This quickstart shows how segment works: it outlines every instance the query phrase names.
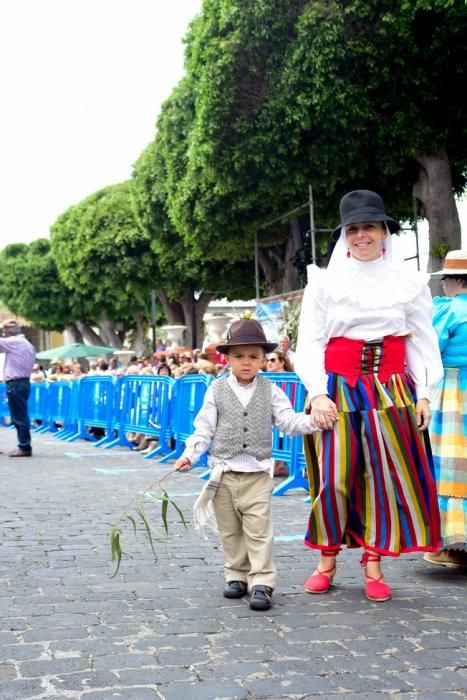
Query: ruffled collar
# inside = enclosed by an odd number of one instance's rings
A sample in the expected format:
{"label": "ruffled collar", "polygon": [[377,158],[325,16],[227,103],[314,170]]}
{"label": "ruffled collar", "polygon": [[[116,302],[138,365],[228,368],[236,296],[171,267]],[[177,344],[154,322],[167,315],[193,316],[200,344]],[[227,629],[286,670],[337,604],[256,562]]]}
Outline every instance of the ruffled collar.
{"label": "ruffled collar", "polygon": [[352,258],[347,259],[348,264],[338,276],[329,273],[325,275],[325,287],[327,294],[334,302],[349,301],[363,309],[382,309],[391,307],[397,304],[406,303],[414,299],[421,291],[427,281],[427,275],[407,270],[395,264],[387,262],[382,256],[376,260],[367,262],[362,262]]}

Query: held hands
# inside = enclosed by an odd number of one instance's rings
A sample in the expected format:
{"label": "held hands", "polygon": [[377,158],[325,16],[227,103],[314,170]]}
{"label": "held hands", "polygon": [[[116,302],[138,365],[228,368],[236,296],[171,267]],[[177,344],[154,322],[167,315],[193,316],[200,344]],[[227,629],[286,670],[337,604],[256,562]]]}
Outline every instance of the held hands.
{"label": "held hands", "polygon": [[332,430],[338,417],[337,407],[334,402],[326,395],[319,395],[313,398],[312,403],[311,418],[314,425],[323,430]]}
{"label": "held hands", "polygon": [[175,462],[174,469],[177,471],[187,471],[191,468],[191,464],[190,460],[186,457],[181,457]]}
{"label": "held hands", "polygon": [[416,416],[417,424],[420,430],[423,431],[427,429],[429,425],[431,417],[431,413],[428,399],[419,399],[416,403]]}

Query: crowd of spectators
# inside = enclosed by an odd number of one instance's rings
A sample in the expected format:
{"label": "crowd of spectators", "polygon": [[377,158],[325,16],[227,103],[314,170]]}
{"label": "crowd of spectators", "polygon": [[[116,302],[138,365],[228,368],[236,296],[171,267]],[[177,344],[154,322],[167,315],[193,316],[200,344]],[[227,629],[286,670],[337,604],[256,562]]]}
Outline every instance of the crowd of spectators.
{"label": "crowd of spectators", "polygon": [[[216,377],[228,371],[227,362],[224,356],[216,351],[215,344],[211,344],[202,349],[160,349],[149,356],[140,357],[133,355],[126,366],[122,365],[117,357],[101,358],[82,363],[65,360],[53,360],[47,369],[39,363],[35,362],[30,378],[31,382],[38,382],[73,381],[84,376],[107,375],[119,377],[127,375],[161,375],[176,378],[189,374],[206,374]],[[265,358],[263,371],[293,371],[293,366],[287,353],[278,349]],[[290,343],[286,336],[281,336],[281,345]]]}
{"label": "crowd of spectators", "polygon": [[[30,382],[74,381],[85,376],[109,376],[121,377],[129,375],[169,376],[176,379],[188,374],[204,374],[216,377],[222,376],[229,370],[225,356],[215,350],[217,346],[213,343],[202,349],[166,349],[160,346],[152,355],[139,357],[134,354],[129,360],[127,366],[122,365],[117,356],[90,360],[82,363],[69,361],[53,360],[48,369],[36,362],[33,367]],[[293,366],[290,360],[289,339],[285,336],[281,336],[280,345],[284,350],[277,350],[265,356],[262,372],[283,372],[293,371]],[[144,455],[148,454],[157,447],[154,436],[137,433],[127,433],[127,440],[133,445],[133,449]],[[287,475],[286,465],[281,462],[275,464],[275,475]]]}

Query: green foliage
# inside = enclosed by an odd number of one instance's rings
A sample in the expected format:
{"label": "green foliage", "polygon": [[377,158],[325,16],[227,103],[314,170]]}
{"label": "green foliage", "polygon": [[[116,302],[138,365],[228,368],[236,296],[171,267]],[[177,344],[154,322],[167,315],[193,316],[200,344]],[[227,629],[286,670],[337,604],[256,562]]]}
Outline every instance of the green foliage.
{"label": "green foliage", "polygon": [[91,195],[62,214],[51,228],[52,250],[60,276],[69,288],[86,299],[84,319],[97,320],[103,311],[110,319],[123,322],[139,312],[147,312],[147,304],[154,278],[157,273],[157,264],[150,246],[150,239],[146,230],[138,225],[133,199],[132,182],[128,181],[120,184],[109,186]]}
{"label": "green foliage", "polygon": [[215,296],[224,296],[230,299],[250,299],[254,292],[254,273],[252,251],[248,251],[247,259],[239,264],[235,261],[217,261],[216,255],[204,256],[196,245],[180,236],[167,210],[167,191],[179,176],[180,163],[183,158],[183,139],[179,136],[185,110],[187,97],[182,82],[172,98],[164,104],[163,115],[174,125],[174,131],[159,131],[156,138],[140,156],[134,166],[133,177],[134,201],[138,224],[151,236],[151,249],[158,263],[157,287],[164,289],[170,300],[177,300],[190,289],[213,292]]}
{"label": "green foliage", "polygon": [[[122,534],[122,523],[128,520],[131,523],[134,534],[137,535],[138,530],[136,518],[128,513],[133,512],[141,522],[155,561],[158,561],[154,538],[154,526],[143,507],[143,503],[145,499],[161,504],[161,518],[166,537],[169,537],[168,510],[169,504],[175,509],[183,526],[188,529],[186,520],[182,511],[171,498],[166,490],[161,487],[162,481],[175,472],[172,469],[155,483],[150,486],[147,491],[136,495],[131,501],[117,521],[115,525],[111,528],[110,538],[111,556],[112,560],[115,564],[115,569],[112,577],[116,576],[119,570],[123,555],[133,557],[122,550],[121,538]],[[160,491],[153,491],[154,487]]]}
{"label": "green foliage", "polygon": [[432,248],[431,251],[431,255],[436,258],[438,258],[443,261],[449,251],[449,246],[445,244],[438,244],[438,245]]}
{"label": "green foliage", "polygon": [[205,260],[243,261],[251,258],[254,231],[260,231],[259,246],[268,247],[283,242],[289,232],[284,224],[264,228],[265,223],[305,200],[310,182],[314,187],[316,221],[323,227],[336,225],[339,198],[350,189],[367,187],[381,192],[396,217],[412,218],[412,187],[419,174],[418,156],[445,147],[450,157],[455,189],[458,193],[464,188],[467,162],[466,75],[467,24],[465,2],[414,0],[394,4],[392,0],[271,0],[247,3],[242,0],[205,0],[202,13],[195,19],[187,36],[186,62],[187,74],[166,104],[160,118],[154,149],[160,179],[154,190],[169,219],[186,244],[190,255],[202,255]]}
{"label": "green foliage", "polygon": [[25,318],[43,328],[60,330],[76,318],[75,314],[79,309],[79,301],[65,286],[59,277],[48,239],[39,239],[29,244],[12,244],[5,247],[0,254],[0,263],[2,270],[0,281],[0,298],[12,312]]}

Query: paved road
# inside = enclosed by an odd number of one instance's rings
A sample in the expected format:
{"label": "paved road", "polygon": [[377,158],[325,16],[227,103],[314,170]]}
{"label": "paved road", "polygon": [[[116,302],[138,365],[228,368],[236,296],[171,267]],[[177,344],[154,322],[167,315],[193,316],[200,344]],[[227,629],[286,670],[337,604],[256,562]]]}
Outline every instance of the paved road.
{"label": "paved road", "polygon": [[[267,613],[250,612],[246,600],[228,601],[222,597],[222,554],[214,537],[205,542],[190,528],[187,533],[174,519],[167,545],[158,525],[157,548],[160,560],[156,566],[141,532],[135,539],[130,522],[122,540],[135,559],[124,559],[119,576],[113,579],[108,546],[110,527],[131,498],[166,472],[167,468],[126,449],[103,450],[83,441],[67,445],[48,435],[35,437],[33,459],[12,460],[0,454],[1,503],[0,580],[0,699],[48,698],[203,700],[218,698],[344,698],[348,700],[380,700],[388,696],[399,699],[445,700],[467,697],[466,642],[466,579],[463,574],[426,565],[416,554],[386,564],[386,574],[396,593],[392,601],[376,605],[363,598],[358,552],[340,554],[336,585],[328,596],[311,596],[302,591],[302,583],[313,567],[314,556],[302,544],[307,511],[302,492],[274,499],[276,557],[280,578],[273,609]],[[169,493],[188,516],[201,484],[198,469],[188,475],[174,474],[166,482]],[[0,428],[0,449],[14,448],[14,432]],[[160,510],[148,504],[147,509],[160,524]]]}

